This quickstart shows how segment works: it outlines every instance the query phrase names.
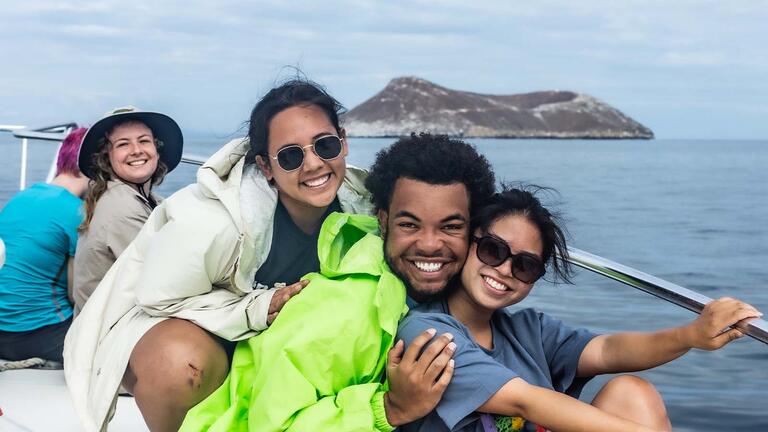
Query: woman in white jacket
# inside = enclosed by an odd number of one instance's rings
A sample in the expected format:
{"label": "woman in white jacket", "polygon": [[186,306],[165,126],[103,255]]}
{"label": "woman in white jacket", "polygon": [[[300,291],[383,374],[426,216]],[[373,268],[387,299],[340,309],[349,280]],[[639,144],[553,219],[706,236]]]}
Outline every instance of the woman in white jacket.
{"label": "woman in white jacket", "polygon": [[[87,431],[105,429],[114,409],[120,383],[133,394],[148,426],[154,431],[177,430],[189,409],[221,385],[229,369],[228,354],[236,341],[251,337],[266,329],[285,303],[306,284],[298,279],[307,272],[319,270],[315,240],[323,220],[332,211],[371,213],[371,204],[363,183],[365,172],[344,164],[348,149],[345,132],[339,123],[340,104],[317,85],[295,79],[271,90],[258,102],[251,114],[248,138],[233,140],[211,157],[197,173],[197,183],[180,190],[155,209],[134,241],[110,269],[72,325],[65,344],[65,374],[75,407]],[[407,389],[389,389],[407,400],[424,398],[435,383],[417,377]],[[404,356],[417,367],[404,369],[403,375],[426,369],[432,359],[419,359],[416,352]]]}
{"label": "woman in white jacket", "polygon": [[[98,430],[105,426],[120,383],[133,395],[151,430],[172,430],[178,428],[187,410],[219,386],[228,371],[227,351],[233,341],[250,337],[265,329],[286,301],[303,287],[297,278],[313,269],[301,250],[292,268],[295,272],[280,279],[272,272],[261,277],[256,273],[282,250],[291,250],[292,242],[275,248],[275,215],[288,215],[289,226],[313,238],[330,209],[355,213],[370,213],[370,203],[362,183],[363,171],[347,168],[344,159],[347,152],[345,133],[338,123],[339,103],[318,86],[306,82],[292,81],[270,91],[255,107],[250,120],[249,139],[235,139],[211,157],[199,171],[197,183],[179,191],[155,210],[140,233],[103,279],[68,334],[65,358],[67,380],[80,416],[89,430]],[[296,283],[281,289],[266,289],[276,282]],[[316,260],[316,249],[308,252]]]}

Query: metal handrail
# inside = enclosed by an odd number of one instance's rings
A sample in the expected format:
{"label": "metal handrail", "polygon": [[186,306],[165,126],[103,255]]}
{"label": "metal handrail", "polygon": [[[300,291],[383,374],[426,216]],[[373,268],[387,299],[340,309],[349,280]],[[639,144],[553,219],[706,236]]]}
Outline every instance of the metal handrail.
{"label": "metal handrail", "polygon": [[[691,290],[654,276],[590,253],[574,248],[568,247],[569,261],[575,265],[643,291],[684,308],[700,314],[706,304],[712,301],[713,299]],[[751,337],[768,345],[768,322],[758,318],[747,324],[746,334]]]}
{"label": "metal handrail", "polygon": [[185,163],[191,165],[202,166],[207,159],[207,157],[200,155],[184,153],[181,159],[181,163]]}
{"label": "metal handrail", "polygon": [[0,132],[12,132],[16,130],[23,129],[25,128],[25,126],[17,125],[0,125]]}
{"label": "metal handrail", "polygon": [[14,136],[20,139],[29,139],[53,141],[61,142],[72,130],[78,127],[77,123],[71,122],[56,125],[37,128],[17,128],[13,132]]}

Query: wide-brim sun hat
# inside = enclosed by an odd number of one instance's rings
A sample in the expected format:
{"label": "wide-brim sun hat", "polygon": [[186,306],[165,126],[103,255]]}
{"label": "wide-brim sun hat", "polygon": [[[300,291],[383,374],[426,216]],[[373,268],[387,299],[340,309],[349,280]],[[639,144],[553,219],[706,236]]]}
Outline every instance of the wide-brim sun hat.
{"label": "wide-brim sun hat", "polygon": [[154,137],[164,143],[158,150],[159,159],[167,166],[169,172],[173,170],[180,162],[183,150],[183,137],[180,127],[171,117],[158,112],[144,111],[132,106],[127,106],[112,110],[90,127],[83,139],[78,156],[78,165],[81,172],[89,178],[94,178],[93,165],[93,155],[99,151],[99,142],[116,124],[128,121],[137,121],[143,123],[152,130]]}

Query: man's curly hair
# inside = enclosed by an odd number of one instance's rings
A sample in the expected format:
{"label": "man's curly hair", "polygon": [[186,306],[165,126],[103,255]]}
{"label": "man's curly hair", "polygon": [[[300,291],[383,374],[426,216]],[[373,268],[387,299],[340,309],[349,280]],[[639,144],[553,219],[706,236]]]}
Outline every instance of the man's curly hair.
{"label": "man's curly hair", "polygon": [[446,185],[456,183],[463,183],[468,190],[470,201],[470,214],[474,215],[476,210],[484,205],[495,192],[495,177],[492,169],[486,158],[478,153],[472,145],[460,140],[450,138],[446,135],[433,135],[428,133],[412,134],[408,137],[402,138],[390,146],[378,152],[365,183],[366,188],[371,192],[373,204],[377,210],[388,211],[395,185],[399,178],[407,178],[435,185]]}

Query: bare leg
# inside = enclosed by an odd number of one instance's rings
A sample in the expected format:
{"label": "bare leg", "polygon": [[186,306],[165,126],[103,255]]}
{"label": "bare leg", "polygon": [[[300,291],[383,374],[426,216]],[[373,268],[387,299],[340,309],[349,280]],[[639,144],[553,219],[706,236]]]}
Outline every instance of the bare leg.
{"label": "bare leg", "polygon": [[612,414],[641,424],[652,428],[656,430],[671,431],[671,424],[667,414],[665,405],[659,393],[653,385],[641,378],[630,375],[622,375],[608,381],[593,399],[592,405]]}
{"label": "bare leg", "polygon": [[132,353],[122,383],[125,388],[132,393],[148,427],[152,432],[165,431],[177,431],[181,425],[188,410],[204,399],[223,383],[229,369],[228,359],[226,353],[219,343],[207,332],[191,322],[180,319],[169,319],[154,326],[140,339]]}

